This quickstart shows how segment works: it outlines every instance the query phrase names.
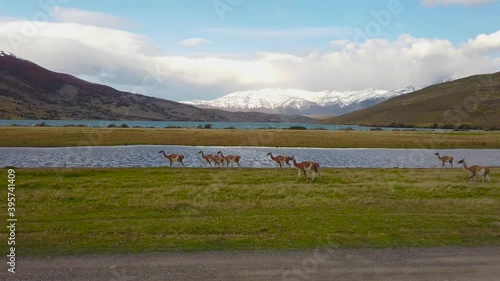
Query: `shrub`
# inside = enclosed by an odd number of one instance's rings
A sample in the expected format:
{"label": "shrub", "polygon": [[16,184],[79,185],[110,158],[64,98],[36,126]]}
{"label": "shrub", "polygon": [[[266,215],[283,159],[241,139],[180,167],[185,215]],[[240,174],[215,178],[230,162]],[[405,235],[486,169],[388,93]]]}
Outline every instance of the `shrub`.
{"label": "shrub", "polygon": [[289,130],[307,130],[307,128],[303,126],[293,126],[289,127]]}
{"label": "shrub", "polygon": [[35,125],[37,127],[51,127],[51,126],[44,122],[42,122]]}
{"label": "shrub", "polygon": [[[179,126],[167,126],[163,128],[167,129],[177,129],[182,127]],[[201,124],[200,126],[197,127],[200,128]]]}

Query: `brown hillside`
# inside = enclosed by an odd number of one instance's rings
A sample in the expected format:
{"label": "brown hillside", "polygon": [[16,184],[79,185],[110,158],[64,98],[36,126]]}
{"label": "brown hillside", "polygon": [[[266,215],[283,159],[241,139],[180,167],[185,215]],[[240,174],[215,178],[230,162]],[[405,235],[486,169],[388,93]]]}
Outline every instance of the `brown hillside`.
{"label": "brown hillside", "polygon": [[319,123],[328,124],[349,124],[391,126],[397,125],[434,126],[445,127],[450,126],[457,127],[465,125],[487,129],[500,129],[500,72],[491,74],[477,75],[431,86],[415,92],[393,98],[372,107],[343,115],[323,120]]}
{"label": "brown hillside", "polygon": [[88,82],[67,74],[53,72],[34,63],[17,57],[3,53],[0,57],[0,119],[20,119],[103,120],[155,120],[178,121],[209,121],[214,122],[223,121],[246,122],[313,122],[310,118],[299,116],[292,116],[255,113],[226,112],[221,110],[213,110],[201,109],[167,100],[119,91],[107,86]]}

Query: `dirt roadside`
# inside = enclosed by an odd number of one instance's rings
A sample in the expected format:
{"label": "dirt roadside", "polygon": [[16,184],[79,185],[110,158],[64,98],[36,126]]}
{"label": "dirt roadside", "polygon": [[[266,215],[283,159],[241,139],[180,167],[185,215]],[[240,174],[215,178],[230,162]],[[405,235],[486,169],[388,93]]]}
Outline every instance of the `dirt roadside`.
{"label": "dirt roadside", "polygon": [[4,262],[0,276],[0,280],[34,280],[38,281],[73,280],[104,280],[108,281],[155,280],[364,280],[429,280],[450,281],[497,280],[500,275],[500,247],[477,247],[473,248],[455,247],[437,248],[377,249],[342,249],[320,248],[309,251],[251,251],[229,252],[173,253],[161,253],[55,257],[41,258],[19,258],[16,267],[16,274],[8,273]]}

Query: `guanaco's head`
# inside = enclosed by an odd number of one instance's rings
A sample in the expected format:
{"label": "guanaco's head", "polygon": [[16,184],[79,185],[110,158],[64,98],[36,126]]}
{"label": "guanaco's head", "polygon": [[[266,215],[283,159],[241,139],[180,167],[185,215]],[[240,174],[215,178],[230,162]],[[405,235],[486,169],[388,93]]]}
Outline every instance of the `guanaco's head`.
{"label": "guanaco's head", "polygon": [[200,151],[199,150],[199,154],[202,154],[204,152]]}
{"label": "guanaco's head", "polygon": [[465,163],[465,159],[461,159],[463,160],[459,160],[458,163],[459,164]]}
{"label": "guanaco's head", "polygon": [[267,152],[267,156],[271,155],[271,152],[269,152],[268,154]]}
{"label": "guanaco's head", "polygon": [[435,153],[435,155],[439,156],[439,153]]}
{"label": "guanaco's head", "polygon": [[218,151],[217,154],[222,154],[222,151]]}
{"label": "guanaco's head", "polygon": [[161,150],[160,152],[159,150],[159,153],[163,153],[164,151],[165,150]]}

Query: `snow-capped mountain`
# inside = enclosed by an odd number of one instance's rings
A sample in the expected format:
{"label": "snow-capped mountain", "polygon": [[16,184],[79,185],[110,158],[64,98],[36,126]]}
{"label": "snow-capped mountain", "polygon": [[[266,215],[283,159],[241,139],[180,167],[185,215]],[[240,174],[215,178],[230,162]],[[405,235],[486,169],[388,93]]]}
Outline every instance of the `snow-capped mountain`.
{"label": "snow-capped mountain", "polygon": [[23,58],[19,57],[12,53],[5,51],[0,50],[0,57],[10,57],[20,60],[27,62],[33,63],[32,62]]}
{"label": "snow-capped mountain", "polygon": [[413,86],[402,88],[389,91],[373,89],[337,91],[320,91],[316,92],[294,89],[266,88],[260,90],[235,92],[213,100],[205,100],[179,101],[182,103],[204,108],[215,108],[233,111],[253,111],[269,113],[294,114],[307,115],[337,115],[346,113],[371,106],[393,97],[413,92],[418,89]]}
{"label": "snow-capped mountain", "polygon": [[0,56],[3,56],[1,57],[6,56],[14,56],[14,55],[8,52],[2,51],[0,49]]}
{"label": "snow-capped mountain", "polygon": [[462,78],[464,77],[453,76],[449,76],[451,77],[444,78],[442,81],[442,83],[449,82]]}

